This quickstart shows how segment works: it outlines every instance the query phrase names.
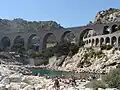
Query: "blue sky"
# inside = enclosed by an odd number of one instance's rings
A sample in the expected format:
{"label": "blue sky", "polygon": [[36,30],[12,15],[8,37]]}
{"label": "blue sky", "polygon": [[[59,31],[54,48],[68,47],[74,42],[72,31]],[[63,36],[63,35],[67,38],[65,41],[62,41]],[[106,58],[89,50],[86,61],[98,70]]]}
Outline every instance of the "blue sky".
{"label": "blue sky", "polygon": [[120,0],[0,0],[0,18],[7,19],[22,18],[26,20],[33,21],[46,21],[51,20],[56,21],[62,25],[62,26],[67,27],[71,27],[85,25],[91,20],[93,20],[97,12],[101,10],[111,8],[109,7],[115,8],[119,8],[120,6]]}

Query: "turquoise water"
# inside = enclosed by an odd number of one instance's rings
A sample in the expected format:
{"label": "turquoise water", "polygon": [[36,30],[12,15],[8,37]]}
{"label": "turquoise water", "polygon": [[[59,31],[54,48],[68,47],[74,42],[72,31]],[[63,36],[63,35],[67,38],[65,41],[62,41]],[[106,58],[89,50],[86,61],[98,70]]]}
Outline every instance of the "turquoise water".
{"label": "turquoise water", "polygon": [[[32,69],[32,72],[36,74],[37,73],[38,74],[39,72],[40,76],[50,76],[51,77],[60,76],[64,75],[65,78],[70,78],[68,77],[74,76],[78,78],[89,78],[87,77],[91,74],[87,73],[75,73],[63,71],[50,70],[42,69]],[[100,77],[99,74],[93,74],[97,77]]]}
{"label": "turquoise water", "polygon": [[65,76],[69,76],[70,74],[70,72],[62,71],[51,70],[41,69],[33,69],[32,72],[35,73],[39,73],[41,77],[42,76],[60,76],[64,75]]}

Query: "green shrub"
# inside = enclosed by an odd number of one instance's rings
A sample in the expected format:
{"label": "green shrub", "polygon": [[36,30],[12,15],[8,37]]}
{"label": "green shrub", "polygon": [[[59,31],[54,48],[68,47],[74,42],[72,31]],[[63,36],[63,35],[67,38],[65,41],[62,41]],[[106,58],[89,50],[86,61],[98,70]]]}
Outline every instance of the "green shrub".
{"label": "green shrub", "polygon": [[68,55],[70,52],[71,54],[70,55],[73,55],[77,53],[79,49],[79,45],[78,47],[76,44],[65,41],[58,43],[54,48],[54,53],[58,56],[64,55]]}
{"label": "green shrub", "polygon": [[68,55],[68,54],[70,50],[69,49],[70,43],[66,41],[65,41],[58,43],[54,48],[54,50],[56,54],[59,53],[59,55]]}
{"label": "green shrub", "polygon": [[42,49],[41,55],[42,53],[42,57],[48,58],[54,56],[54,47],[51,47],[47,48],[43,50]]}
{"label": "green shrub", "polygon": [[110,71],[108,74],[102,77],[102,81],[106,83],[108,86],[108,87],[112,88],[116,88],[120,89],[120,69],[117,69]]}
{"label": "green shrub", "polygon": [[112,47],[112,45],[102,45],[101,48],[101,50],[110,50]]}
{"label": "green shrub", "polygon": [[88,87],[91,88],[115,88],[120,89],[120,69],[116,69],[109,72],[109,73],[101,77],[103,78],[100,80],[96,80],[92,81],[86,85],[87,89]]}
{"label": "green shrub", "polygon": [[101,51],[96,51],[98,52],[95,51],[91,48],[87,48],[87,53],[85,53],[83,57],[85,58],[83,59],[87,59],[88,57],[93,58],[97,57],[100,58],[105,56],[105,54]]}
{"label": "green shrub", "polygon": [[72,55],[73,55],[77,53],[79,49],[79,45],[78,47],[77,45],[72,43],[69,48],[70,48],[71,53],[72,51]]}
{"label": "green shrub", "polygon": [[106,55],[101,51],[99,51],[95,53],[98,58],[100,58]]}
{"label": "green shrub", "polygon": [[117,29],[120,30],[120,25],[118,25]]}
{"label": "green shrub", "polygon": [[84,57],[84,61],[85,60],[89,57],[89,54],[85,53],[83,57]]}
{"label": "green shrub", "polygon": [[[55,47],[51,47],[41,50],[43,51],[31,51],[27,54],[30,56],[34,58],[36,57],[49,58],[55,55],[55,56],[59,57],[63,55],[71,55],[71,56],[78,52],[79,48],[77,45],[66,41],[62,42],[61,42],[54,46]],[[68,53],[72,52],[71,53],[71,54]]]}
{"label": "green shrub", "polygon": [[105,83],[101,82],[103,81],[98,80],[94,80],[84,86],[87,88],[101,88],[105,89],[106,87]]}

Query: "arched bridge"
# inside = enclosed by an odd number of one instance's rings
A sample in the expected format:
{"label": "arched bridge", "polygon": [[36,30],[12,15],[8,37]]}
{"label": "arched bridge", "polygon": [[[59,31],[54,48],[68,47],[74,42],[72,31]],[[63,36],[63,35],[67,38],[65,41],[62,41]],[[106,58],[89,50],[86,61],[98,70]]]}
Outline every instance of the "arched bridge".
{"label": "arched bridge", "polygon": [[[10,31],[6,32],[0,32],[0,47],[5,49],[6,47],[9,48],[7,47],[11,48],[14,47],[17,43],[21,43],[25,49],[27,49],[31,48],[33,44],[37,46],[39,50],[47,47],[47,44],[48,42],[52,44],[55,43],[59,43],[60,41],[67,40],[73,41],[77,43],[78,44],[82,41],[84,41],[86,46],[89,44],[87,43],[93,43],[91,42],[100,43],[96,41],[98,40],[96,39],[92,39],[91,37],[93,37],[97,38],[98,35],[98,38],[100,34],[101,38],[105,36],[106,38],[107,36],[105,35],[109,35],[109,36],[114,33],[114,35],[116,31],[117,32],[116,26],[120,25],[118,24],[120,23],[110,23],[108,24],[96,24],[84,26],[68,28],[55,29],[47,30],[38,30],[37,32],[33,31],[35,32],[8,32]],[[98,39],[99,41],[99,38]]]}

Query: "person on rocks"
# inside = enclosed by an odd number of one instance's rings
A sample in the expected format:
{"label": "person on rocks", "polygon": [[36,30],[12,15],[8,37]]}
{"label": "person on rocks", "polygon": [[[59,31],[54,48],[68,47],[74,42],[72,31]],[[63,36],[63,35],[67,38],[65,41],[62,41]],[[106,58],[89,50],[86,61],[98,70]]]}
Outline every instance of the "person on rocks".
{"label": "person on rocks", "polygon": [[54,86],[55,90],[59,90],[60,85],[59,84],[58,78],[56,77],[54,84]]}
{"label": "person on rocks", "polygon": [[70,81],[70,82],[72,85],[73,86],[77,85],[76,84],[75,77],[73,75]]}

